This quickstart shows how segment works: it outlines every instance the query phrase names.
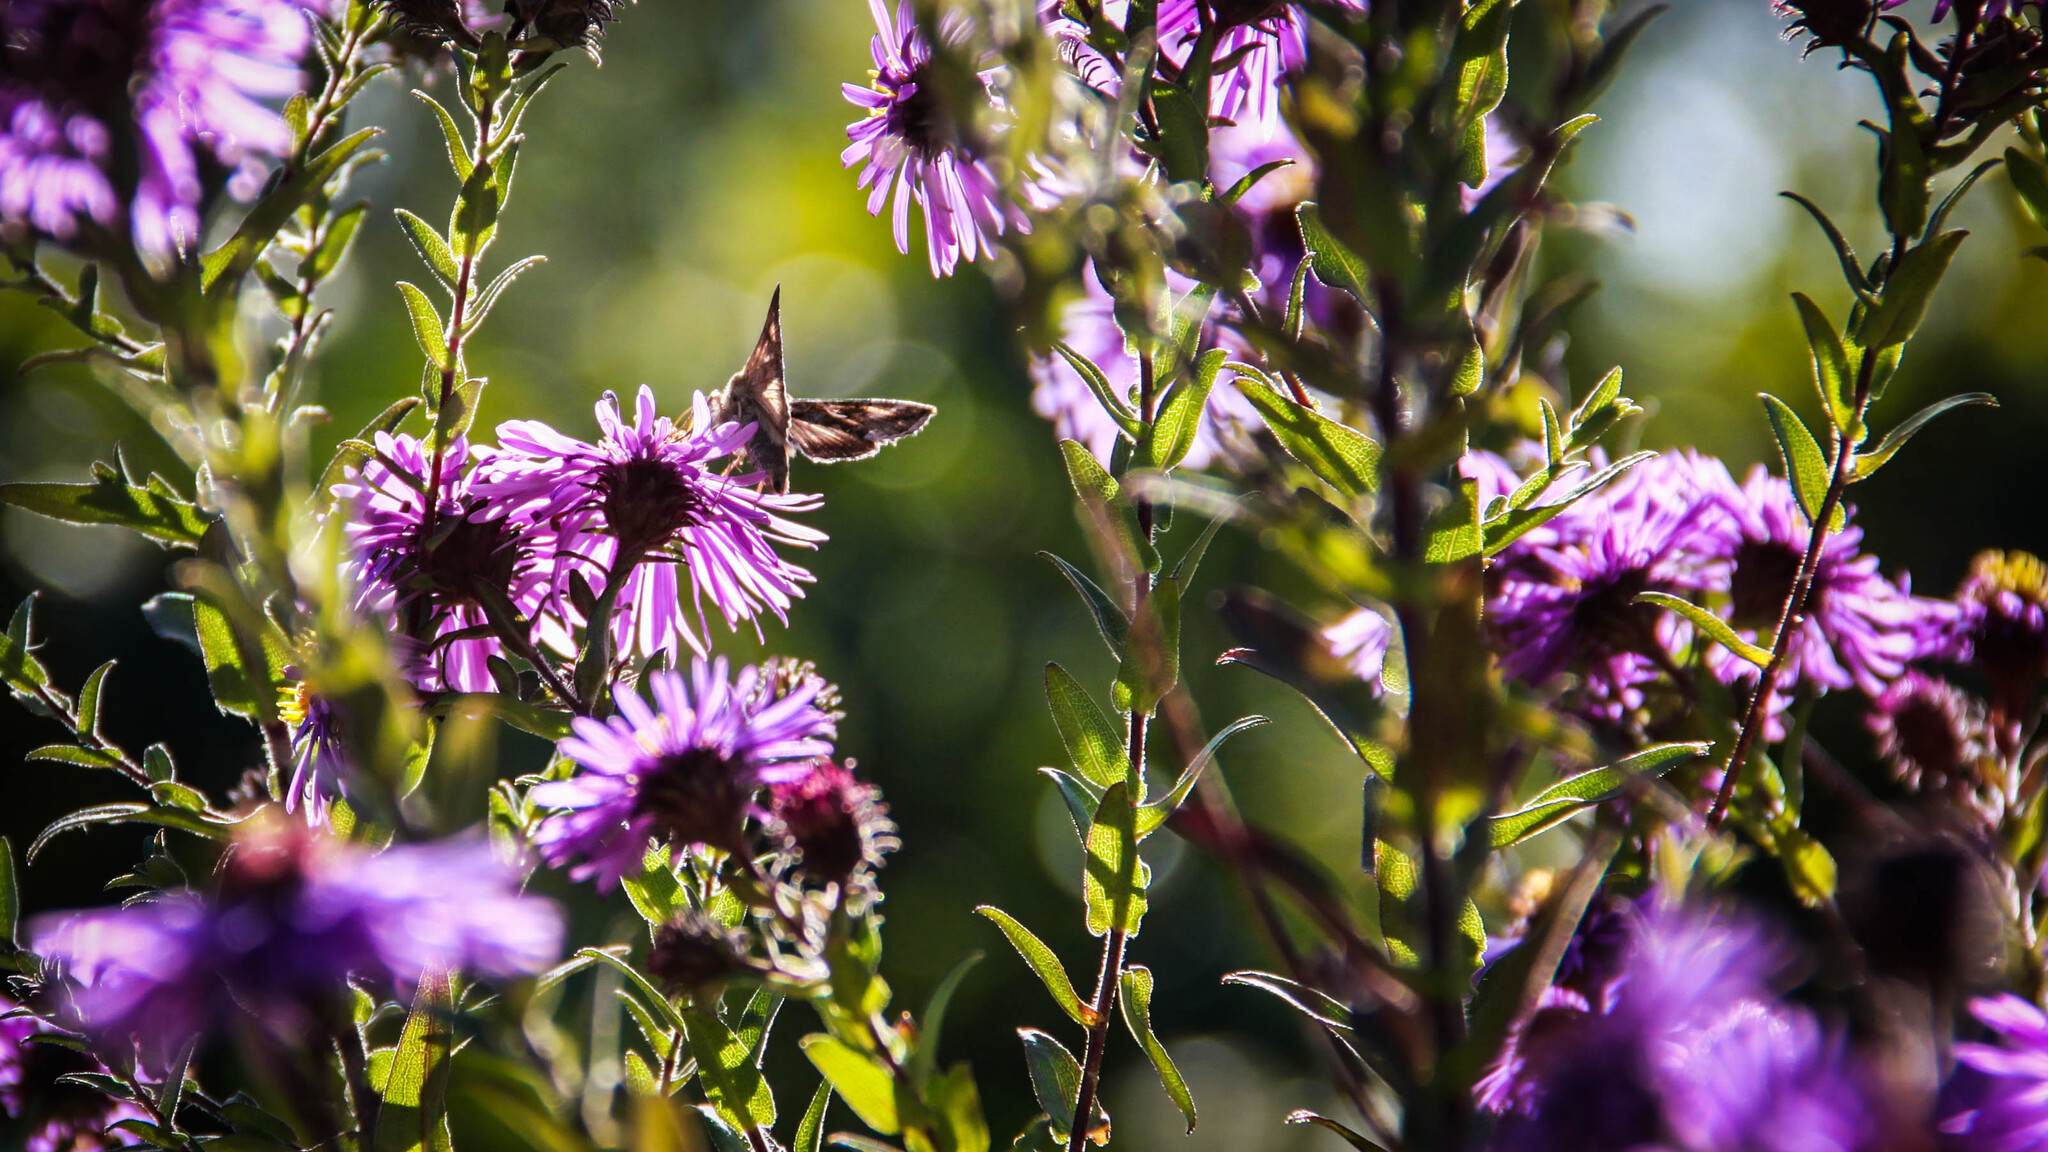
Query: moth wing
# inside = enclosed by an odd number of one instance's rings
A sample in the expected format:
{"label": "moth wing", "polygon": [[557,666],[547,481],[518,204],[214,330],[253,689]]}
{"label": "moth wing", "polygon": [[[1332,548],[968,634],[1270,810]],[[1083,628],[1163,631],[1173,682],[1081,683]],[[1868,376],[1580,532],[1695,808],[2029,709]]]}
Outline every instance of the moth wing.
{"label": "moth wing", "polygon": [[845,399],[841,400],[798,400],[792,405],[789,432],[790,446],[810,460],[827,463],[863,459],[875,455],[880,448],[920,432],[936,411],[933,406],[915,402],[886,399]]}
{"label": "moth wing", "polygon": [[756,429],[745,451],[752,469],[766,473],[766,487],[776,493],[787,492],[790,409],[784,369],[778,286],[772,297],[759,339],[743,368],[728,381],[717,407],[717,421],[754,422]]}

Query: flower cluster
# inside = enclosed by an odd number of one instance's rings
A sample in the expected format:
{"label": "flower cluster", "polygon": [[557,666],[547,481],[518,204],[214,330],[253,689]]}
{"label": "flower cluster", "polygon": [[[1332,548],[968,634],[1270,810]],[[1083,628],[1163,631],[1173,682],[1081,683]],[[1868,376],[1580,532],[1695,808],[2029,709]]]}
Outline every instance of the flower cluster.
{"label": "flower cluster", "polygon": [[228,188],[245,198],[255,193],[266,156],[281,156],[293,143],[283,117],[265,102],[298,90],[300,62],[312,42],[306,13],[325,11],[325,0],[11,0],[0,12],[0,226],[73,242],[87,229],[129,233],[137,250],[160,261],[190,248],[199,238],[199,209],[215,167],[229,172]]}

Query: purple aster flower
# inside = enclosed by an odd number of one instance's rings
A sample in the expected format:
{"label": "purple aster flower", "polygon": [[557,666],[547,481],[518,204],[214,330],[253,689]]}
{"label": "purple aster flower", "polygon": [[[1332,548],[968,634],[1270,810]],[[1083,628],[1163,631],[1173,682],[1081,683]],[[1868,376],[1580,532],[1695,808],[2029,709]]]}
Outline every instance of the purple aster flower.
{"label": "purple aster flower", "polygon": [[[1791,644],[1783,685],[1787,693],[1801,680],[1824,691],[1857,687],[1874,698],[1917,654],[1916,626],[1924,616],[1941,610],[1931,602],[1917,599],[1879,574],[1877,558],[1858,553],[1863,531],[1851,523],[1827,536],[1812,585],[1805,617]],[[1716,461],[1703,472],[1715,483],[1709,498],[1721,514],[1710,521],[1718,553],[1729,558],[1727,619],[1744,638],[1768,643],[1805,552],[1812,531],[1787,482],[1758,465],[1739,488]],[[1724,682],[1753,682],[1758,674],[1755,665],[1718,647],[1708,657],[1709,664]]]}
{"label": "purple aster flower", "polygon": [[325,0],[10,0],[0,16],[0,220],[69,241],[87,224],[110,230],[125,224],[140,252],[161,261],[191,247],[199,236],[204,162],[231,170],[229,189],[245,198],[257,191],[263,155],[281,155],[292,143],[284,120],[263,101],[297,91],[300,60],[311,44],[306,12],[326,10]]}
{"label": "purple aster flower", "polygon": [[1971,1012],[1993,1032],[1993,1042],[1958,1043],[1955,1052],[1959,1067],[1943,1091],[1940,1128],[1954,1152],[2030,1152],[2048,1141],[2048,1019],[2038,1007],[2016,996],[2007,994],[1972,1001]]}
{"label": "purple aster flower", "polygon": [[282,802],[287,813],[295,812],[303,805],[307,824],[327,827],[332,800],[342,794],[341,784],[348,772],[348,758],[333,705],[300,682],[281,690],[278,713],[290,728],[290,745],[293,757],[293,772]]}
{"label": "purple aster flower", "polygon": [[558,749],[584,769],[567,779],[535,785],[529,796],[539,806],[565,810],[545,819],[533,842],[553,867],[573,863],[570,875],[609,889],[625,874],[637,872],[652,839],[744,852],[744,825],[761,787],[801,781],[817,770],[815,761],[830,754],[837,720],[817,703],[830,689],[816,676],[790,681],[748,665],[733,679],[724,658],[694,660],[690,672],[659,672],[650,677],[653,705],[626,688],[615,691],[620,714],[604,721],[580,716]]}
{"label": "purple aster flower", "polygon": [[2024,714],[2043,676],[2048,674],[2048,566],[2029,553],[1990,551],[1980,553],[1956,594],[1954,615],[1925,630],[1919,655],[1975,665],[1991,686],[1992,700],[2010,721]]}
{"label": "purple aster flower", "polygon": [[1321,636],[1333,656],[1377,694],[1382,691],[1381,675],[1394,632],[1394,625],[1379,613],[1368,608],[1359,608],[1322,630]]}
{"label": "purple aster flower", "polygon": [[857,186],[869,192],[868,211],[877,217],[889,203],[898,250],[907,254],[910,201],[915,200],[925,220],[931,269],[935,276],[950,276],[958,264],[994,252],[993,238],[1011,225],[1028,232],[1027,218],[1006,200],[994,172],[962,136],[944,108],[927,72],[933,53],[906,0],[900,3],[893,19],[884,0],[868,0],[878,31],[870,44],[874,66],[869,86],[841,85],[847,100],[866,110],[866,116],[848,127],[849,146],[842,152],[843,167],[862,166]]}
{"label": "purple aster flower", "polygon": [[148,1120],[148,1114],[137,1105],[59,1078],[74,1074],[106,1074],[108,1069],[92,1057],[62,1045],[35,1041],[36,1035],[61,1034],[60,1029],[0,995],[0,1132],[9,1147],[31,1152],[105,1152],[130,1145],[129,1137],[107,1134],[108,1127],[123,1120]]}
{"label": "purple aster flower", "polygon": [[[1100,461],[1107,462],[1121,431],[1077,371],[1061,356],[1050,354],[1034,358],[1029,370],[1033,380],[1032,407],[1040,415],[1052,421],[1057,436],[1084,444]],[[1114,392],[1128,399],[1137,388],[1140,364],[1115,321],[1112,300],[1095,275],[1092,269],[1083,275],[1083,294],[1064,307],[1060,339],[1100,368]],[[1197,470],[1228,456],[1240,429],[1261,426],[1256,411],[1237,389],[1221,383],[1210,392],[1203,420],[1183,466]],[[1165,286],[1177,298],[1193,286],[1193,282],[1168,271]],[[1213,328],[1204,341],[1213,345]]]}
{"label": "purple aster flower", "polygon": [[1691,629],[1674,615],[1634,602],[1642,592],[1695,593],[1711,585],[1719,558],[1711,547],[1710,521],[1716,513],[1703,498],[1705,462],[1691,453],[1668,453],[1645,461],[1602,489],[1580,498],[1538,532],[1526,536],[1504,551],[1491,570],[1487,617],[1505,673],[1534,687],[1549,684],[1569,672],[1579,677],[1582,700],[1598,714],[1614,720],[1643,705],[1643,688],[1673,664],[1670,656],[1688,641]]}
{"label": "purple aster flower", "polygon": [[286,1041],[318,1034],[342,1011],[346,979],[364,980],[387,992],[410,988],[429,972],[459,969],[489,979],[537,973],[559,954],[562,917],[552,902],[519,894],[520,874],[499,862],[481,838],[401,846],[376,853],[283,820],[259,819],[231,850],[212,893],[182,891],[124,908],[47,916],[34,927],[32,947],[78,984],[71,1007],[80,1027],[99,1038],[135,1037],[162,1053],[248,1013]]}
{"label": "purple aster flower", "polygon": [[[779,556],[774,544],[813,548],[827,537],[784,516],[818,509],[821,497],[795,493],[780,495],[755,490],[762,474],[722,475],[710,466],[743,450],[753,436],[754,424],[713,423],[703,394],[695,396],[691,423],[683,427],[659,414],[653,392],[642,386],[632,424],[623,419],[617,395],[607,392],[595,407],[602,438],[594,444],[576,440],[539,421],[513,421],[499,427],[500,450],[481,471],[478,487],[494,503],[490,515],[558,540],[560,559],[552,580],[557,601],[567,601],[570,573],[580,573],[601,593],[619,568],[625,569],[613,625],[620,652],[708,652],[704,602],[708,599],[732,628],[769,610],[780,621],[813,574]],[[685,572],[690,596],[684,603]]]}
{"label": "purple aster flower", "polygon": [[1555,985],[1532,1016],[1515,1029],[1500,1060],[1476,1089],[1482,1107],[1502,1114],[1491,1147],[1500,1152],[1604,1152],[1648,1148],[1710,1152],[1847,1152],[1862,1145],[1869,1126],[1864,1102],[1833,1044],[1808,1012],[1778,1001],[1769,986],[1787,960],[1781,944],[1754,924],[1702,908],[1629,909],[1633,940],[1604,1004],[1575,989]]}
{"label": "purple aster flower", "polygon": [[[484,626],[524,627],[529,638],[572,652],[566,604],[553,597],[555,535],[544,531],[522,531],[485,502],[476,467],[493,454],[459,438],[449,444],[441,462],[439,483],[430,483],[431,448],[413,436],[381,433],[375,438],[376,455],[353,468],[333,490],[347,519],[344,530],[358,610],[377,613],[393,622],[412,675],[424,691],[492,691],[488,659],[505,654],[499,636],[474,634]],[[437,493],[430,516],[427,491]]]}
{"label": "purple aster flower", "polygon": [[1865,722],[1875,738],[1879,755],[1888,763],[1899,780],[1909,788],[1931,792],[1958,791],[1967,798],[1984,780],[1978,761],[1988,754],[1988,733],[1983,705],[1950,683],[1910,668],[1876,697]]}

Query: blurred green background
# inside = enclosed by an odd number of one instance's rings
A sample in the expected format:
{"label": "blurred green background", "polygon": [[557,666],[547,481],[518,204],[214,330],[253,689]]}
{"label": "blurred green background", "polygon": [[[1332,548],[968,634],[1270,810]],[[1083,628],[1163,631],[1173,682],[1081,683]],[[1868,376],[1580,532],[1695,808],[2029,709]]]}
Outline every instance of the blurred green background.
{"label": "blurred green background", "polygon": [[[866,464],[797,468],[796,485],[825,493],[817,585],[766,648],[811,658],[846,692],[842,746],[886,792],[907,843],[887,870],[888,974],[909,1007],[967,951],[989,951],[949,1017],[947,1057],[974,1060],[994,1132],[1004,1141],[1031,1113],[1015,1027],[1057,1025],[1059,1014],[972,906],[997,903],[1040,932],[1081,976],[1097,952],[1080,928],[1077,853],[1039,767],[1061,756],[1040,695],[1040,668],[1055,659],[1098,685],[1114,670],[1063,582],[1035,551],[1083,552],[1047,426],[1031,413],[1023,365],[989,285],[974,271],[935,283],[920,252],[901,257],[837,160],[852,113],[837,84],[864,79],[871,17],[860,0],[643,0],[610,32],[601,69],[578,63],[529,117],[519,179],[494,257],[545,253],[472,346],[471,365],[491,380],[480,425],[534,416],[587,436],[599,393],[651,384],[670,412],[723,381],[745,359],[772,287],[782,285],[790,380],[798,395],[894,395],[938,405],[926,433]],[[1692,444],[1746,468],[1769,443],[1754,394],[1768,389],[1811,409],[1803,344],[1786,293],[1802,288],[1836,311],[1843,294],[1824,240],[1777,191],[1798,188],[1869,244],[1872,139],[1855,121],[1879,112],[1865,82],[1784,42],[1766,0],[1689,0],[1652,27],[1565,175],[1567,191],[1626,212],[1634,231],[1563,235],[1548,248],[1549,269],[1596,275],[1605,287],[1575,314],[1566,361],[1581,388],[1616,362],[1650,411],[1645,444]],[[2047,548],[2037,448],[2048,425],[2048,268],[2020,253],[2048,239],[2021,217],[1995,175],[1956,217],[1973,235],[1879,416],[1885,424],[1950,391],[1989,390],[2005,407],[1946,417],[1859,495],[1868,545],[1925,591],[1946,595],[1979,547]],[[1222,972],[1271,962],[1230,879],[1206,861],[1169,852],[1136,959],[1160,976],[1154,1019],[1194,1086],[1204,1122],[1190,1139],[1131,1044],[1114,1047],[1106,1096],[1125,1146],[1203,1149],[1342,1147],[1331,1136],[1278,1125],[1291,1108],[1332,1108],[1291,1018],[1260,993],[1218,986]],[[167,740],[190,775],[220,790],[256,760],[247,730],[214,714],[193,656],[151,635],[134,606],[163,585],[162,554],[117,533],[57,525],[0,511],[0,606],[41,589],[49,660],[66,685],[113,657],[108,728],[133,746]],[[357,182],[377,209],[346,275],[323,298],[339,315],[317,374],[331,440],[416,386],[419,363],[392,280],[423,276],[388,214],[399,205],[437,219],[454,193],[427,110],[387,78],[363,102],[362,121],[386,124],[389,159]],[[1210,728],[1251,711],[1282,721],[1240,737],[1224,755],[1224,773],[1247,816],[1302,845],[1346,884],[1357,876],[1359,771],[1302,705],[1247,672],[1209,666],[1226,642],[1210,615],[1196,613],[1186,638],[1190,677]],[[21,378],[10,366],[66,339],[61,326],[14,297],[0,298],[0,480],[76,478],[116,440],[140,466],[169,463],[160,441],[85,373],[64,367]],[[19,845],[68,807],[123,797],[118,782],[20,759],[55,730],[11,707],[0,713],[0,828]],[[103,829],[56,841],[24,878],[32,911],[93,902],[139,837]],[[1306,597],[1252,539],[1225,534],[1196,593],[1258,581]],[[1825,730],[1851,764],[1868,755],[1845,700]],[[507,771],[537,763],[537,745],[508,735],[498,747]],[[590,935],[631,930],[599,913],[578,927]],[[791,1110],[812,1078],[787,1062]],[[755,650],[750,634],[721,641],[735,654]],[[783,1047],[811,1022],[787,1016]]]}

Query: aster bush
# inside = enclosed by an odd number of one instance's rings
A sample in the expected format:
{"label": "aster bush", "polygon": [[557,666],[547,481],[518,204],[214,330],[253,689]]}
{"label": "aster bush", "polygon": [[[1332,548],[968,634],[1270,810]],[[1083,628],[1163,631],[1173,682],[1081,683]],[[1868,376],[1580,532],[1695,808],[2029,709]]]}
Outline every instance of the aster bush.
{"label": "aster bush", "polygon": [[[1048,558],[1108,659],[1042,673],[1064,765],[1039,769],[1078,841],[1082,926],[1100,950],[1065,958],[1020,918],[988,903],[959,918],[1006,957],[979,975],[1052,998],[1046,1027],[1019,1030],[1031,1117],[992,1128],[974,1069],[942,1058],[948,1003],[979,957],[965,941],[919,1013],[898,1008],[881,963],[890,854],[934,830],[902,826],[841,743],[842,698],[800,654],[737,655],[734,638],[779,651],[826,547],[806,469],[870,457],[933,417],[908,400],[798,400],[784,377],[779,291],[751,356],[667,414],[651,386],[597,395],[589,429],[475,420],[489,382],[472,370],[494,308],[543,260],[497,247],[535,101],[572,100],[620,11],[608,0],[15,0],[0,9],[0,239],[16,290],[65,318],[76,346],[37,361],[86,363],[176,451],[176,476],[138,476],[116,452],[82,481],[0,484],[0,501],[46,518],[129,529],[165,549],[169,585],[139,607],[153,629],[194,652],[219,710],[247,722],[261,758],[231,793],[200,788],[161,742],[133,751],[101,723],[127,687],[112,662],[60,684],[44,656],[71,640],[27,599],[0,634],[0,678],[46,741],[23,771],[106,771],[130,798],[70,812],[0,863],[0,1139],[27,1149],[428,1150],[474,1147],[975,1152],[1114,1144],[1101,1078],[1113,1046],[1136,1053],[1194,1132],[1200,1104],[1155,1027],[1156,972],[1183,959],[1142,940],[1161,834],[1208,855],[1241,886],[1245,923],[1272,963],[1224,976],[1232,995],[1287,1007],[1345,1111],[1286,1116],[1365,1152],[2048,1148],[2047,564],[2021,552],[1984,552],[1953,596],[1926,596],[1867,547],[1852,496],[1940,415],[1995,398],[1963,392],[1906,415],[1884,397],[1966,234],[1947,225],[1964,196],[1997,194],[2048,227],[2048,47],[2039,4],[1786,0],[1787,48],[1868,77],[1884,110],[1866,190],[1884,232],[1866,260],[1826,207],[1790,190],[1838,258],[1842,284],[1790,300],[1808,345],[1813,396],[1760,399],[1778,462],[1743,475],[1696,450],[1645,451],[1621,369],[1574,381],[1561,354],[1565,314],[1587,289],[1554,273],[1545,239],[1613,215],[1569,201],[1555,180],[1655,7],[1570,0],[870,2],[872,76],[848,85],[847,182],[908,256],[913,209],[945,291],[982,272],[1007,315],[1089,552]],[[1182,673],[1199,658],[1296,694],[1356,772],[1357,859],[1322,861],[1240,813],[1218,760],[1256,715],[1210,729]],[[393,290],[418,346],[390,370],[420,385],[329,454],[312,451],[336,274],[366,227],[401,232],[421,266]],[[366,89],[417,85],[403,112],[448,169],[446,223],[352,198],[353,175],[379,157]],[[122,823],[152,830],[142,859],[107,869],[110,906],[24,915],[15,879],[53,839]],[[1282,576],[1218,588],[1202,563],[1223,532],[1257,541]],[[1857,719],[1881,773],[1846,768],[1816,733],[1828,712]],[[548,746],[538,771],[500,771],[479,734],[507,729]],[[1213,613],[1232,646],[1191,652],[1193,614]],[[1837,865],[1854,836],[1883,842],[1865,876]],[[616,1072],[572,1031],[614,1036]]]}

